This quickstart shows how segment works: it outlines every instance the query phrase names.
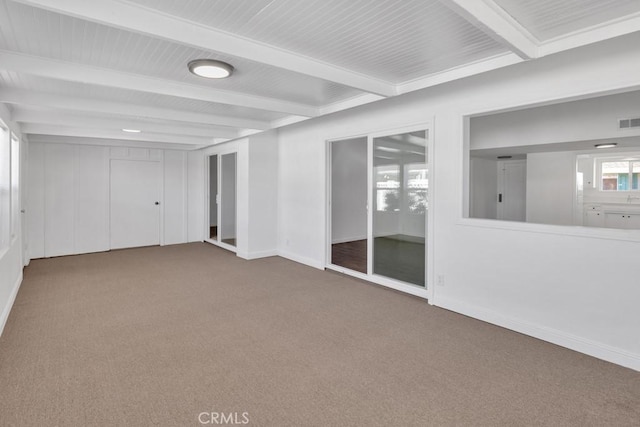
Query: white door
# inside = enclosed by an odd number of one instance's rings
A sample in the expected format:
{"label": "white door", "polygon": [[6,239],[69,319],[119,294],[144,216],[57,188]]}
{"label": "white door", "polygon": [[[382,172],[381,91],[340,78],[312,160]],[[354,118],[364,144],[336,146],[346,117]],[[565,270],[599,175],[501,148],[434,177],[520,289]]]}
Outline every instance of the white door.
{"label": "white door", "polygon": [[526,160],[514,160],[512,161],[504,161],[498,162],[498,208],[497,206],[498,219],[502,220],[519,221],[526,221]]}
{"label": "white door", "polygon": [[110,183],[110,245],[112,249],[131,247],[159,245],[160,226],[160,174],[159,162],[122,160],[111,160]]}

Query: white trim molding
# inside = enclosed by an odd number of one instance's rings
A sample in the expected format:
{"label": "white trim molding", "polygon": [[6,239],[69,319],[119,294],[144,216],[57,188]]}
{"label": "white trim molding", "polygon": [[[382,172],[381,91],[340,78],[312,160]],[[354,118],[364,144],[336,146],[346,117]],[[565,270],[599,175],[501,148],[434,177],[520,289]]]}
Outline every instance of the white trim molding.
{"label": "white trim molding", "polygon": [[4,308],[0,317],[0,336],[2,335],[12,308],[18,293],[23,280],[23,271],[21,270],[19,275],[14,285],[6,305]]}
{"label": "white trim molding", "polygon": [[587,339],[555,329],[507,316],[496,311],[469,304],[445,297],[436,294],[436,298],[433,302],[436,306],[517,332],[548,342],[600,359],[635,370],[640,372],[640,355],[631,353],[608,345]]}

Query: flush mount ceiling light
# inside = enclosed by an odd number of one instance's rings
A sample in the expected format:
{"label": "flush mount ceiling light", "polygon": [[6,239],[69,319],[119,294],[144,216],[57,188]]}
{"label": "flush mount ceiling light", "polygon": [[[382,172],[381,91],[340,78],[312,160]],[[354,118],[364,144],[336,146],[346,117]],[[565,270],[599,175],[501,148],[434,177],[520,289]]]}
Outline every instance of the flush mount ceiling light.
{"label": "flush mount ceiling light", "polygon": [[139,133],[142,131],[138,129],[133,129],[123,128],[122,131],[130,133]]}
{"label": "flush mount ceiling light", "polygon": [[603,143],[601,144],[595,144],[595,148],[600,148],[598,149],[607,148],[612,148],[617,146],[617,143]]}
{"label": "flush mount ceiling light", "polygon": [[206,59],[197,59],[189,62],[188,67],[190,72],[201,77],[215,79],[220,79],[228,77],[232,74],[234,69],[231,65],[221,61]]}

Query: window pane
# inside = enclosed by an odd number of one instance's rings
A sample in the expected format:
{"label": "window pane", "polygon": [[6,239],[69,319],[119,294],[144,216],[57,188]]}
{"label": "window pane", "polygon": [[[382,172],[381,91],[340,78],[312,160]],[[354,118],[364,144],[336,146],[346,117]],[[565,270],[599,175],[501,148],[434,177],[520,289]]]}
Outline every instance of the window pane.
{"label": "window pane", "polygon": [[237,177],[236,170],[237,165],[236,160],[236,153],[232,153],[222,155],[221,160],[221,208],[221,216],[220,220],[221,226],[219,240],[232,246],[236,246],[237,242],[236,208],[237,199],[236,188],[236,181]]}
{"label": "window pane", "polygon": [[408,133],[373,138],[374,155],[373,162],[375,207],[373,211],[373,273],[379,275],[420,286],[425,286],[425,249],[427,205],[428,165],[426,149],[426,131]]}
{"label": "window pane", "polygon": [[628,189],[629,161],[619,161],[617,162],[602,162],[602,190],[607,191],[615,191]]}
{"label": "window pane", "polygon": [[629,190],[629,178],[628,174],[624,174],[620,173],[619,175],[618,173],[618,191],[625,191]]}
{"label": "window pane", "polygon": [[632,189],[634,190],[638,190],[639,188],[640,168],[640,162],[632,162]]}

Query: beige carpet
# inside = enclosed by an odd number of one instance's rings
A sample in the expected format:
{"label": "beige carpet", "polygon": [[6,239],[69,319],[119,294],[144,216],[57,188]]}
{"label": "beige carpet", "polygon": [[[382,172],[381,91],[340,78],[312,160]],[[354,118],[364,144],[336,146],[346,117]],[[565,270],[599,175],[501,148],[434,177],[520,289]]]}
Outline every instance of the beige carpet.
{"label": "beige carpet", "polygon": [[429,426],[433,425],[514,426],[539,425],[611,426],[640,425],[640,373],[434,307],[422,300],[330,272],[323,272],[279,258],[245,261],[207,243],[174,246],[135,249],[35,261],[26,269],[24,281],[0,343],[0,426],[98,426],[199,426],[198,417],[211,424],[211,412],[238,416],[231,421],[244,422],[244,411],[251,426]]}

